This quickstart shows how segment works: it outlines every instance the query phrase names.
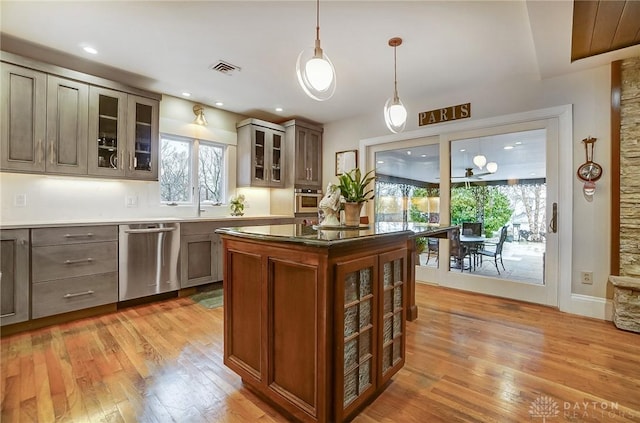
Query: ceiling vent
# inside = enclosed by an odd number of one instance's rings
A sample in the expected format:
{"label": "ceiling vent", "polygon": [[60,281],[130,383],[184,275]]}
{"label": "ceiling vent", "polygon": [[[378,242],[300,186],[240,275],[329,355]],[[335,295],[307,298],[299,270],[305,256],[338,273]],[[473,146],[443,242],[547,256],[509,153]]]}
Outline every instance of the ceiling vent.
{"label": "ceiling vent", "polygon": [[240,67],[236,66],[224,61],[220,60],[219,61],[210,67],[210,69],[214,70],[229,76],[233,75],[236,71],[240,71],[241,69]]}

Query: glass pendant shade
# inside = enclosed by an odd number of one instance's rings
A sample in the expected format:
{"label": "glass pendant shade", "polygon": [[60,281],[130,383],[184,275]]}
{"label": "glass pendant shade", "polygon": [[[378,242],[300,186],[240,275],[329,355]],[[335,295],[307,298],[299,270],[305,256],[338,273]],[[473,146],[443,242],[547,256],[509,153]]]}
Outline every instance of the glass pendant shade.
{"label": "glass pendant shade", "polygon": [[407,111],[405,107],[398,96],[397,83],[397,73],[396,66],[397,62],[396,57],[396,47],[402,44],[402,39],[398,37],[394,37],[389,40],[388,45],[394,48],[394,95],[386,101],[384,108],[384,116],[386,125],[391,132],[396,133],[402,132],[405,128],[407,116]]}
{"label": "glass pendant shade", "polygon": [[494,173],[496,172],[498,168],[498,164],[495,162],[490,162],[486,164],[486,168],[489,173]]}
{"label": "glass pendant shade", "polygon": [[406,125],[407,113],[406,109],[402,103],[399,98],[390,97],[386,102],[384,108],[384,112],[385,122],[388,129],[394,133],[398,133],[403,131]]}
{"label": "glass pendant shade", "polygon": [[335,91],[336,83],[335,71],[332,63],[326,54],[319,48],[310,48],[304,50],[299,54],[296,66],[296,70],[298,81],[300,85],[308,96],[318,101],[323,101],[331,98]]}
{"label": "glass pendant shade", "polygon": [[478,155],[476,155],[473,159],[473,163],[480,169],[482,169],[485,165],[487,162],[487,160],[485,156],[480,154]]}

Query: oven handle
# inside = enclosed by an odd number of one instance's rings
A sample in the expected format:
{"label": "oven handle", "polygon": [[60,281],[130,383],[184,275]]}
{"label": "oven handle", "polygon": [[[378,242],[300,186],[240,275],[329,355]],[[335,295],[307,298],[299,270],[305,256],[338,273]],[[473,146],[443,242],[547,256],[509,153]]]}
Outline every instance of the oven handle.
{"label": "oven handle", "polygon": [[173,227],[171,228],[159,228],[137,229],[131,229],[123,231],[126,233],[135,234],[161,233],[166,232],[171,232],[176,230],[177,228]]}

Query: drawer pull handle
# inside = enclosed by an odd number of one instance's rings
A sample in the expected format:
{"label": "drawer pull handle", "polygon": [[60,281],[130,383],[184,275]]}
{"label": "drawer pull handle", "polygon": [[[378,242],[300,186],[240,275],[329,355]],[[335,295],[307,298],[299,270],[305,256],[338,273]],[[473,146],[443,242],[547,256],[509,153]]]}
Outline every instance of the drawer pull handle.
{"label": "drawer pull handle", "polygon": [[64,264],[68,264],[66,265],[73,264],[85,263],[89,263],[93,262],[94,259],[90,257],[85,259],[69,260],[65,260]]}
{"label": "drawer pull handle", "polygon": [[92,233],[87,233],[85,234],[65,234],[64,237],[67,238],[81,238],[88,237],[92,237],[95,235]]}
{"label": "drawer pull handle", "polygon": [[73,293],[65,294],[63,298],[70,298],[87,295],[93,295],[95,291],[91,290],[87,290],[89,291],[83,292]]}

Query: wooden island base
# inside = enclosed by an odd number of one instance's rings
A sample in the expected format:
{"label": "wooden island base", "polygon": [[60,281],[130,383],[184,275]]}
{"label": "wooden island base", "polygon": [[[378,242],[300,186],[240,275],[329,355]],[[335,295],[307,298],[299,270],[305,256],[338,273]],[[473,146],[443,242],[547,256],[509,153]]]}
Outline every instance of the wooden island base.
{"label": "wooden island base", "polygon": [[407,304],[408,246],[413,245],[410,232],[355,234],[352,238],[335,240],[309,239],[263,235],[257,228],[286,233],[285,226],[295,234],[295,224],[269,227],[233,228],[229,231],[221,230],[225,253],[224,292],[225,316],[224,363],[241,377],[246,386],[296,420],[314,422],[341,422],[352,418],[386,388],[391,377],[405,364],[405,331]]}

